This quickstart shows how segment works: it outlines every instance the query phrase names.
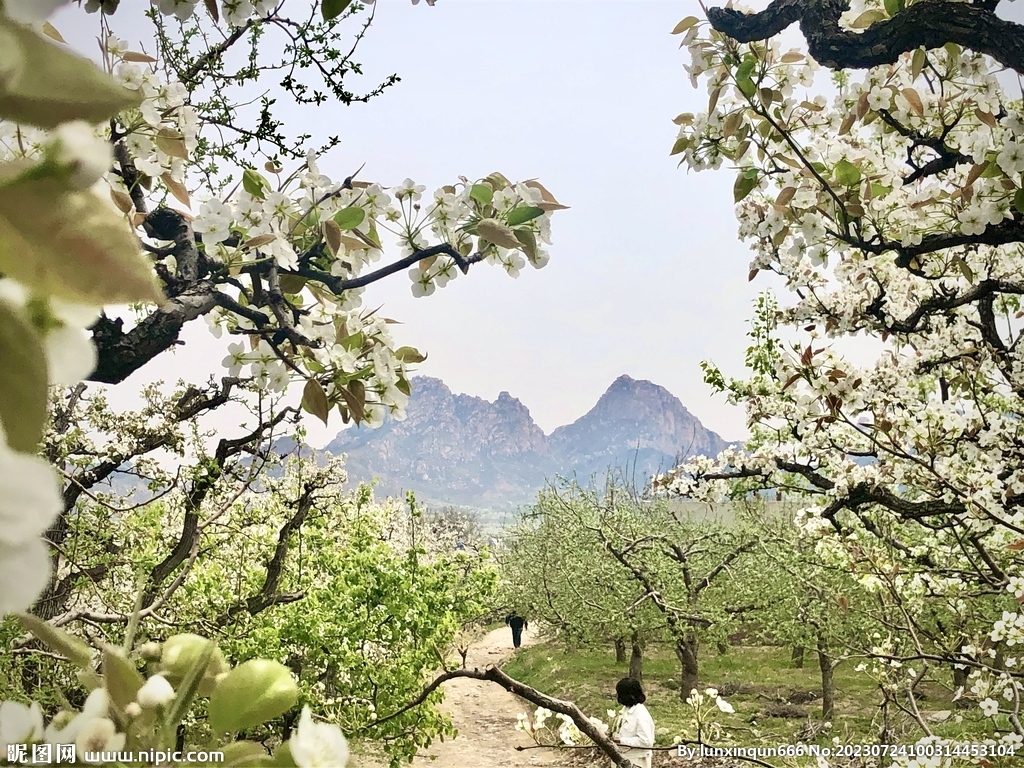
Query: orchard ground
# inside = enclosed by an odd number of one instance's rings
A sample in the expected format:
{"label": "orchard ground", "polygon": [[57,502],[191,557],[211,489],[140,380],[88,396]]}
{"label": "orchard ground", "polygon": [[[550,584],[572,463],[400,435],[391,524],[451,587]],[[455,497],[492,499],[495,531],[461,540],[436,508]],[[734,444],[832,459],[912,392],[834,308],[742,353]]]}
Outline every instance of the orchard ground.
{"label": "orchard ground", "polygon": [[[533,749],[517,752],[516,747],[529,747],[534,743],[527,735],[515,730],[517,715],[529,709],[528,704],[494,684],[470,679],[457,679],[446,683],[443,709],[450,713],[459,733],[455,739],[435,742],[415,759],[413,766],[441,768],[495,768],[509,766],[567,766],[562,756],[554,749]],[[513,654],[511,632],[506,626],[489,632],[471,646],[466,665],[471,668],[506,662]],[[368,757],[354,759],[356,768],[382,768],[382,764]],[[535,631],[529,630],[523,636],[522,654],[539,639]]]}
{"label": "orchard ground", "polygon": [[[719,655],[713,646],[703,650],[701,687],[714,687],[735,709],[735,714],[722,714],[719,719],[736,746],[763,746],[801,742],[827,745],[837,736],[845,743],[877,743],[882,723],[878,705],[879,692],[867,674],[854,672],[857,660],[842,661],[835,671],[835,715],[832,728],[822,730],[819,668],[816,656],[808,649],[802,669],[792,667],[790,648],[736,645]],[[613,646],[569,649],[561,641],[543,640],[523,649],[503,667],[510,676],[556,697],[572,700],[586,713],[604,718],[607,709],[616,707],[614,698],[615,682],[627,674],[626,664],[616,664]],[[679,665],[670,645],[653,645],[645,650],[643,684],[656,728],[658,746],[674,745],[677,736],[693,739],[691,709],[679,699]],[[967,709],[957,710],[950,689],[927,681],[916,690],[922,713],[936,735],[972,742],[991,732],[991,721],[983,717],[975,701]],[[920,731],[907,716],[890,708],[891,734],[887,743],[910,744],[920,738]]]}

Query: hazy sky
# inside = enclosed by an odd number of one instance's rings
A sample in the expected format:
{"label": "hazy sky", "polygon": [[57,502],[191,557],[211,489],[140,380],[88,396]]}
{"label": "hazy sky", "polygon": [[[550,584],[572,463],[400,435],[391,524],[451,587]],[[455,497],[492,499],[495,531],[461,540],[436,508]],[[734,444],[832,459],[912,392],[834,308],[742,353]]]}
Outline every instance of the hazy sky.
{"label": "hazy sky", "polygon": [[[711,394],[701,379],[700,360],[711,358],[731,373],[740,374],[752,299],[765,285],[747,282],[748,250],[736,240],[729,171],[689,174],[668,155],[677,130],[670,120],[680,112],[706,109],[707,93],[693,89],[683,68],[687,57],[669,31],[685,14],[701,14],[697,0],[440,0],[434,8],[398,0],[379,0],[375,23],[356,55],[367,76],[347,83],[355,91],[397,71],[403,81],[366,105],[289,109],[286,113],[291,130],[340,135],[343,143],[320,163],[326,172],[340,179],[365,162],[362,178],[393,186],[408,176],[432,189],[464,175],[475,179],[496,170],[513,179],[539,178],[570,209],[554,215],[551,264],[512,281],[500,269],[481,265],[428,298],[414,299],[404,274],[368,290],[366,305],[385,304],[387,314],[406,323],[395,327],[398,340],[430,353],[418,373],[442,378],[454,390],[493,399],[505,389],[524,402],[545,432],[582,416],[615,378],[624,373],[664,385],[709,427],[731,440],[745,436],[743,413]],[[210,340],[200,320],[186,336],[187,349],[164,357],[121,386],[130,390],[149,378],[204,378],[224,355],[222,343]],[[96,49],[77,9],[53,19],[70,41]],[[135,43],[142,29],[120,13],[111,19],[115,32]],[[321,445],[337,430],[318,428],[310,418],[311,443]]]}

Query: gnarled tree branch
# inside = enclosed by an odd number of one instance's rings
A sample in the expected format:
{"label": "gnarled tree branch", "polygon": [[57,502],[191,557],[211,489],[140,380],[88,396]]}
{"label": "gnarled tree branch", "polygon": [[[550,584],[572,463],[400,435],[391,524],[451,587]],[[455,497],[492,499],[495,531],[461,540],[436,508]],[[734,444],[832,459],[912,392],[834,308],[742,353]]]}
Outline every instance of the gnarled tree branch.
{"label": "gnarled tree branch", "polygon": [[706,15],[714,29],[744,44],[773,37],[794,23],[799,23],[812,57],[824,66],[834,69],[861,69],[896,62],[902,54],[920,48],[940,48],[949,41],[990,56],[1003,65],[1018,72],[1024,72],[1024,26],[1001,19],[994,13],[995,3],[967,3],[944,0],[922,0],[904,9],[888,20],[877,22],[862,32],[849,31],[839,26],[840,16],[849,9],[849,0],[775,0],[763,12],[748,14],[728,8],[711,8]]}

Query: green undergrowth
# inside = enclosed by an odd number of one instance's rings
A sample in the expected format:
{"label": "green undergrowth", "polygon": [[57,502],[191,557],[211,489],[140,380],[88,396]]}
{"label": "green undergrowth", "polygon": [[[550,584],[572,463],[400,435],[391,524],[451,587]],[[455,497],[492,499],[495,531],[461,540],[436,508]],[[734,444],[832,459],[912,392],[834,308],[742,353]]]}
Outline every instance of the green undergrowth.
{"label": "green undergrowth", "polygon": [[[803,743],[829,744],[836,736],[845,743],[876,744],[884,721],[879,709],[881,697],[875,683],[863,673],[854,672],[855,662],[843,662],[835,669],[835,714],[830,728],[821,727],[820,675],[816,656],[808,652],[804,669],[792,668],[789,648],[737,646],[720,655],[710,648],[701,659],[701,688],[714,687],[736,709],[734,714],[722,713],[718,719],[736,746]],[[548,694],[575,702],[586,714],[607,720],[606,711],[616,707],[615,683],[627,674],[627,664],[616,664],[612,646],[569,650],[556,640],[520,649],[503,669],[513,677]],[[673,744],[678,737],[694,738],[691,709],[679,697],[679,665],[670,646],[648,647],[644,661],[643,683],[659,746]],[[972,741],[991,732],[991,722],[982,716],[976,704],[965,710],[955,709],[948,686],[926,681],[917,687],[917,705],[935,735]],[[912,718],[890,707],[888,743],[912,743],[923,735]]]}

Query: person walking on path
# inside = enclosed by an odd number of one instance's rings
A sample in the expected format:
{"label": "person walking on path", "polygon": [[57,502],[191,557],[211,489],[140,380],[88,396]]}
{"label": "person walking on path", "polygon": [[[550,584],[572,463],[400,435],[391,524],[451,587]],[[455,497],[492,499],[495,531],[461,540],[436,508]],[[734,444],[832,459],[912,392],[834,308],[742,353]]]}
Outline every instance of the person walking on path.
{"label": "person walking on path", "polygon": [[617,701],[626,708],[618,720],[613,736],[613,741],[619,746],[622,753],[637,768],[651,768],[653,753],[651,749],[654,745],[654,722],[644,703],[646,699],[639,681],[627,677],[619,681],[616,686]]}
{"label": "person walking on path", "polygon": [[511,628],[514,648],[518,649],[521,645],[522,633],[524,629],[528,629],[528,623],[524,618],[513,612],[506,617],[505,622]]}

